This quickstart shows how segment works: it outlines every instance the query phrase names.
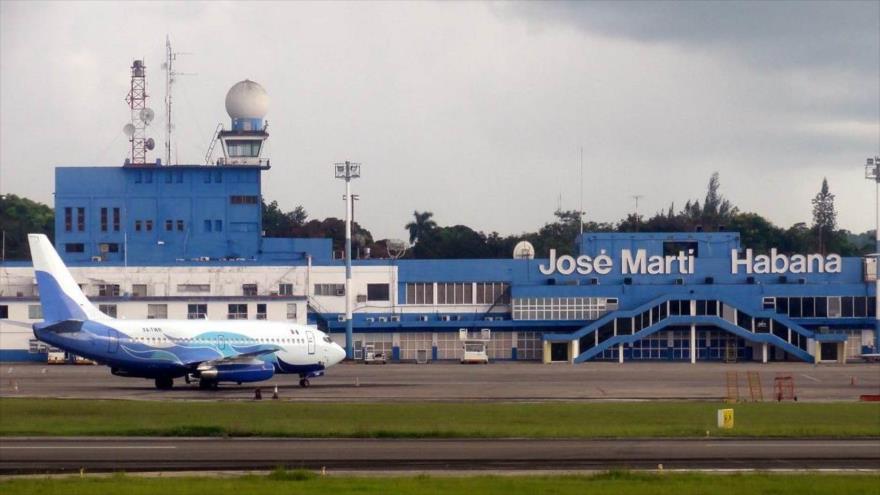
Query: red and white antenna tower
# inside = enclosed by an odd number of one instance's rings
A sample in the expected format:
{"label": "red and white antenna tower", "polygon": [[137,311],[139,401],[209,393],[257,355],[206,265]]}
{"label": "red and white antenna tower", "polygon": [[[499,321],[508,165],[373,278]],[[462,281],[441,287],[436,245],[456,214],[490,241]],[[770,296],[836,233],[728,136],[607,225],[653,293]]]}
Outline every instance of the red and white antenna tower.
{"label": "red and white antenna tower", "polygon": [[129,105],[131,112],[131,122],[124,127],[124,132],[128,135],[131,147],[130,165],[146,165],[146,152],[153,149],[155,145],[153,138],[146,138],[145,133],[146,128],[153,119],[155,115],[153,110],[146,106],[147,95],[146,91],[145,66],[142,60],[134,60],[131,69],[131,80],[130,91],[126,97],[126,101]]}

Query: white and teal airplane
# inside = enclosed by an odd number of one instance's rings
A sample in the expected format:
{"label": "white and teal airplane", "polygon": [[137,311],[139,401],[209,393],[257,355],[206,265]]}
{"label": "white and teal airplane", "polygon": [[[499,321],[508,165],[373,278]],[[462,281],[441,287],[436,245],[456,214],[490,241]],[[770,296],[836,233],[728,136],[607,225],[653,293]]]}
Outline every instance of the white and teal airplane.
{"label": "white and teal airplane", "polygon": [[309,378],[322,375],[325,369],[343,360],[346,352],[325,334],[315,328],[291,323],[247,320],[135,320],[115,319],[99,311],[85,296],[45,235],[29,234],[28,238],[45,322],[33,324],[33,332],[38,339],[50,345],[109,366],[113,375],[154,379],[157,389],[172,389],[174,378],[197,379],[200,387],[206,389],[216,388],[219,382],[255,382],[269,379],[276,373],[299,374],[301,387],[309,387]]}

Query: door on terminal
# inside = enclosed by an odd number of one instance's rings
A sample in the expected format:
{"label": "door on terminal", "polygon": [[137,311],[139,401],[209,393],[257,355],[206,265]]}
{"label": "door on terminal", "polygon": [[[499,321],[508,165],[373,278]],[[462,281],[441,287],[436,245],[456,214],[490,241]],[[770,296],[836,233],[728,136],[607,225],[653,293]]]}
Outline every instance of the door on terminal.
{"label": "door on terminal", "polygon": [[552,342],[550,347],[551,355],[551,361],[568,361],[568,342]]}
{"label": "door on terminal", "polygon": [[825,361],[836,361],[838,358],[838,344],[835,342],[823,342],[820,349],[821,353],[820,356],[820,360]]}

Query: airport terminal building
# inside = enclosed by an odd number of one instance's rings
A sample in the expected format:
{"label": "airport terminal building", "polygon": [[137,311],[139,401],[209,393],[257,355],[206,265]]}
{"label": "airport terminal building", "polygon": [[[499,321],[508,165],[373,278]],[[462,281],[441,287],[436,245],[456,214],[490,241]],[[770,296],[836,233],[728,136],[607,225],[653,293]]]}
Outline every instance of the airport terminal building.
{"label": "airport terminal building", "polygon": [[[355,358],[367,344],[399,361],[460,359],[466,340],[485,341],[490,359],[577,363],[585,361],[776,361],[843,362],[876,347],[876,258],[810,254],[754,253],[734,232],[634,233],[583,233],[572,256],[550,252],[547,258],[473,259],[464,260],[354,259],[352,285],[346,294],[344,261],[334,255],[331,239],[281,239],[262,236],[261,182],[273,173],[260,148],[268,135],[260,115],[233,115],[232,129],[219,135],[224,157],[209,165],[170,165],[128,162],[121,166],[55,168],[55,246],[88,296],[107,314],[120,318],[286,320],[319,325],[344,345],[346,297],[352,299]],[[38,291],[29,262],[0,263],[0,361],[46,360],[46,348],[34,339],[30,326],[41,319]]]}

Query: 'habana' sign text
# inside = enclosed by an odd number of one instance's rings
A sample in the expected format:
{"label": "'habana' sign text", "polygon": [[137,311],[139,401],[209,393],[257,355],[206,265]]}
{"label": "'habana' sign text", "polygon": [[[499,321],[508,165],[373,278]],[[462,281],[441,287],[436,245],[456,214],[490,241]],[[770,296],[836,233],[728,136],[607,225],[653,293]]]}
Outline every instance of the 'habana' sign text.
{"label": "'habana' sign text", "polygon": [[[731,273],[735,275],[740,274],[793,274],[816,273],[841,273],[842,261],[840,256],[836,254],[823,255],[819,254],[798,255],[780,255],[774,247],[769,254],[754,255],[752,250],[748,249],[741,253],[735,250],[731,251]],[[650,275],[695,274],[696,260],[693,250],[682,251],[675,255],[648,255],[645,249],[634,250],[623,249],[620,253],[620,273],[625,274]],[[575,258],[569,255],[557,256],[555,249],[550,249],[548,263],[539,265],[540,272],[545,275],[559,274],[568,275],[575,273],[586,275],[592,274],[605,275],[614,271],[615,260],[602,249],[598,256],[581,255]]]}

